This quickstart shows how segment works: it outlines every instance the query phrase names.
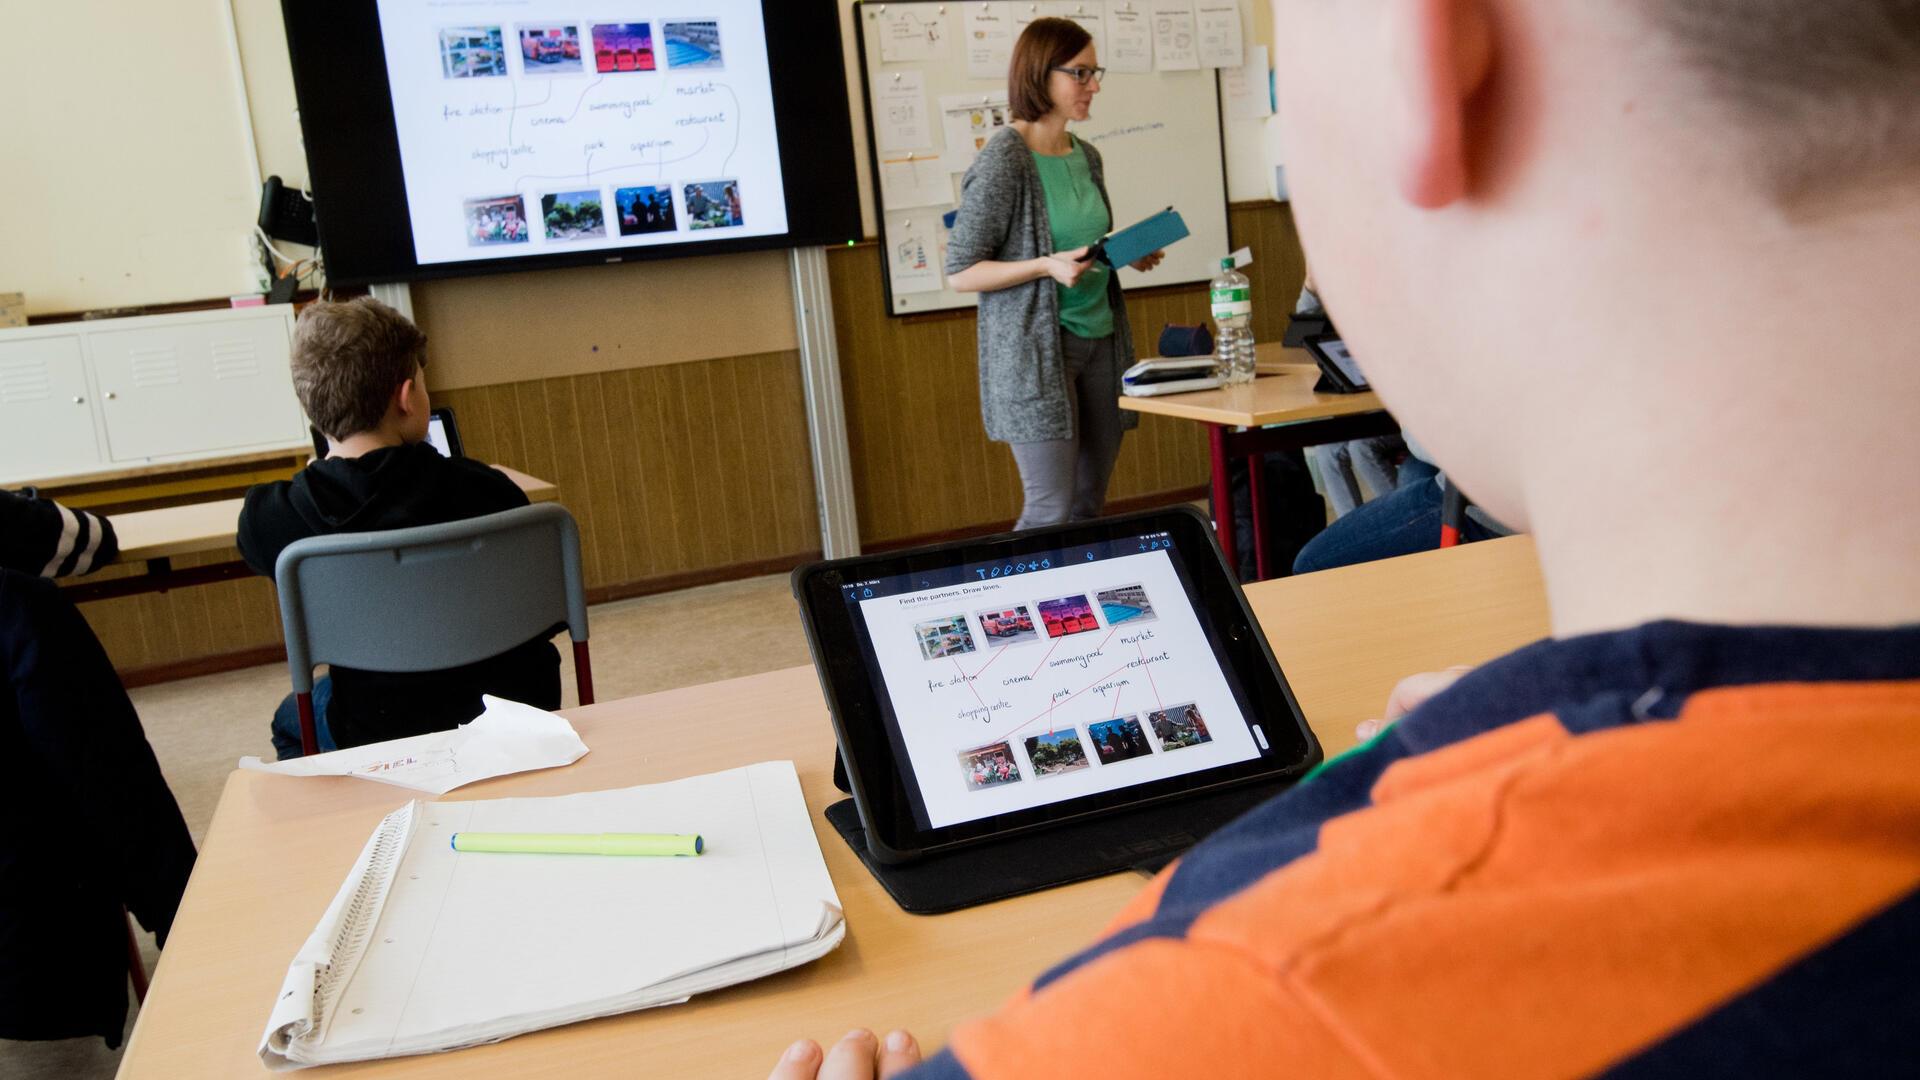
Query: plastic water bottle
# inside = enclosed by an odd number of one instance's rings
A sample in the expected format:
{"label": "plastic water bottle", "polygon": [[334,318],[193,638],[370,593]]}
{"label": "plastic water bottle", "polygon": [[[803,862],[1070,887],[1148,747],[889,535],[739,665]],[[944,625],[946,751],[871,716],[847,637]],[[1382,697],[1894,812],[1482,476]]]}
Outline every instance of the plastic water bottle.
{"label": "plastic water bottle", "polygon": [[1231,385],[1251,382],[1255,376],[1255,344],[1252,330],[1250,284],[1247,277],[1237,272],[1232,256],[1221,260],[1221,272],[1210,283],[1212,316],[1216,325],[1215,346],[1219,369],[1224,382]]}

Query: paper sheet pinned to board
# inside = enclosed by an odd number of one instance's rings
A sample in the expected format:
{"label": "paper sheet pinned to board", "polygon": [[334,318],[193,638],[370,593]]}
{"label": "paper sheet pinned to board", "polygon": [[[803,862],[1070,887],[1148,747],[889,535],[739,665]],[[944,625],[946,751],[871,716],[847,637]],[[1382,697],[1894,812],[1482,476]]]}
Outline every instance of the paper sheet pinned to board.
{"label": "paper sheet pinned to board", "polygon": [[878,22],[883,63],[941,60],[947,57],[951,48],[952,26],[945,5],[916,4],[901,4],[890,7],[883,5],[869,11],[869,18]]}
{"label": "paper sheet pinned to board", "polygon": [[1010,62],[1014,31],[1012,4],[1005,0],[963,3],[963,34],[970,78],[1004,80]]}
{"label": "paper sheet pinned to board", "polygon": [[1228,118],[1234,120],[1255,120],[1273,115],[1268,53],[1266,45],[1257,45],[1247,50],[1247,63],[1242,67],[1221,68],[1221,82]]}
{"label": "paper sheet pinned to board", "polygon": [[877,83],[874,121],[879,149],[884,153],[928,149],[932,147],[932,126],[928,112],[924,72],[919,70],[882,72]]}
{"label": "paper sheet pinned to board", "polygon": [[1196,0],[1198,54],[1200,66],[1210,68],[1237,68],[1243,66],[1245,61],[1239,0]]}
{"label": "paper sheet pinned to board", "polygon": [[886,207],[891,210],[953,204],[955,197],[952,171],[939,154],[910,154],[885,158],[881,161],[880,176]]}
{"label": "paper sheet pinned to board", "polygon": [[485,711],[472,721],[453,730],[371,744],[271,764],[257,757],[242,757],[238,766],[243,769],[292,776],[353,776],[438,795],[492,777],[571,764],[589,751],[565,717],[524,704],[484,695]]}
{"label": "paper sheet pinned to board", "polygon": [[1200,68],[1193,0],[1152,0],[1153,42],[1155,68],[1160,71],[1191,70]]}
{"label": "paper sheet pinned to board", "polygon": [[1118,0],[1107,8],[1106,48],[1098,54],[1113,73],[1150,73],[1153,69],[1152,20],[1145,0]]}
{"label": "paper sheet pinned to board", "polygon": [[892,293],[895,297],[928,292],[936,292],[943,288],[944,277],[940,263],[941,249],[938,233],[943,208],[928,208],[887,215],[884,240]]}

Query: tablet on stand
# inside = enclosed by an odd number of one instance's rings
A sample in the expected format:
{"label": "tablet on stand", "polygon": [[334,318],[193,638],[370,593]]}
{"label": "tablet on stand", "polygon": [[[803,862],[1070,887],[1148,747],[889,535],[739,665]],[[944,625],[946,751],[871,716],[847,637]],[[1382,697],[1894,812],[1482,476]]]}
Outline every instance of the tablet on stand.
{"label": "tablet on stand", "polygon": [[1130,868],[1156,869],[1214,829],[1303,776],[1322,758],[1320,750],[1202,514],[1180,508],[800,567],[792,578],[835,731],[842,767],[835,776],[854,797],[827,810],[827,816],[889,892],[909,911],[940,912]]}

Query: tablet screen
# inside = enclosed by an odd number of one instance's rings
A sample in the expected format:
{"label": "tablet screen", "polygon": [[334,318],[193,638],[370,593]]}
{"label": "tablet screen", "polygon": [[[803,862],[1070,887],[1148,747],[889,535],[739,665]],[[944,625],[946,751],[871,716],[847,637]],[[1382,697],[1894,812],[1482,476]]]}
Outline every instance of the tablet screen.
{"label": "tablet screen", "polygon": [[1368,387],[1368,382],[1344,340],[1336,339],[1328,339],[1320,343],[1321,349],[1351,385],[1361,388]]}
{"label": "tablet screen", "polygon": [[843,587],[916,821],[922,829],[941,828],[1244,762],[1269,753],[1269,737],[1247,710],[1217,641],[1192,602],[1187,568],[1168,533],[1148,534],[1037,553],[999,564],[970,564],[858,582]]}
{"label": "tablet screen", "polygon": [[438,415],[430,416],[427,440],[443,457],[451,458],[455,456],[449,439],[447,435],[445,419]]}

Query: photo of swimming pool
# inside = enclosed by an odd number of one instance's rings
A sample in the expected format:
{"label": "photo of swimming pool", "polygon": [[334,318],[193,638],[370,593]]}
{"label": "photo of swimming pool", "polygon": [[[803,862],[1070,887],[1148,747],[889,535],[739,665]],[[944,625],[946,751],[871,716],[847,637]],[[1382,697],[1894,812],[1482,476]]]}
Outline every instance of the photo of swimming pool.
{"label": "photo of swimming pool", "polygon": [[1117,626],[1130,621],[1150,621],[1156,617],[1143,587],[1139,585],[1130,585],[1118,588],[1099,591],[1095,596],[1109,626]]}
{"label": "photo of swimming pool", "polygon": [[723,67],[723,61],[718,22],[711,20],[668,22],[662,27],[668,66],[673,69],[717,69]]}

